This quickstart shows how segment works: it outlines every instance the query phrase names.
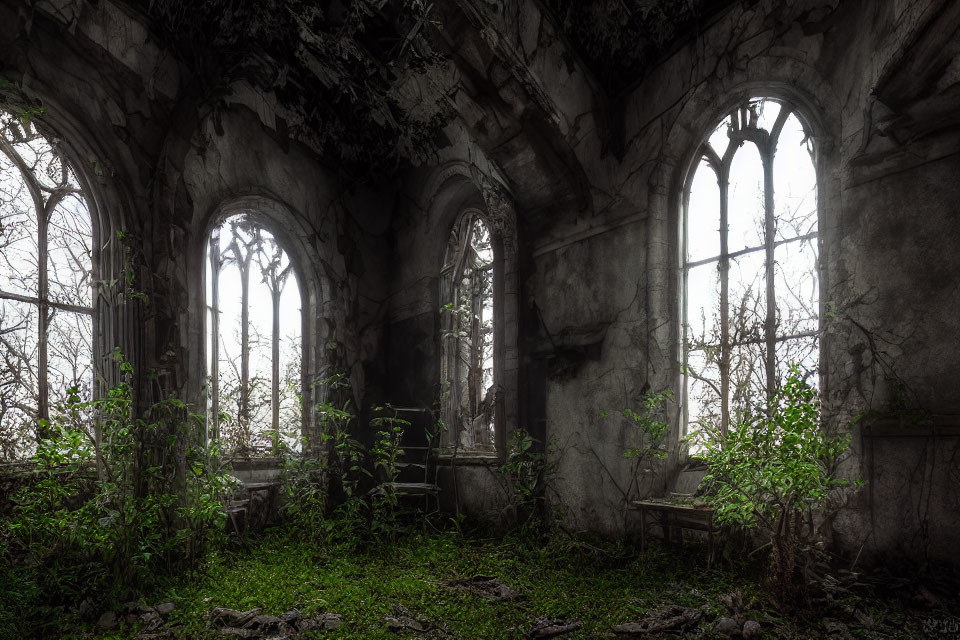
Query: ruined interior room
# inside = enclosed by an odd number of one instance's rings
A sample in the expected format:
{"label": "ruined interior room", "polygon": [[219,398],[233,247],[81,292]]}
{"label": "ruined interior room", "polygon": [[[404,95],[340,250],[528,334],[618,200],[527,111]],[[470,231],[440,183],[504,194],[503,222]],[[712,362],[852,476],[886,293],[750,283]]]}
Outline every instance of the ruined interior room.
{"label": "ruined interior room", "polygon": [[960,638],[960,95],[960,1],[939,0],[0,0],[0,638]]}

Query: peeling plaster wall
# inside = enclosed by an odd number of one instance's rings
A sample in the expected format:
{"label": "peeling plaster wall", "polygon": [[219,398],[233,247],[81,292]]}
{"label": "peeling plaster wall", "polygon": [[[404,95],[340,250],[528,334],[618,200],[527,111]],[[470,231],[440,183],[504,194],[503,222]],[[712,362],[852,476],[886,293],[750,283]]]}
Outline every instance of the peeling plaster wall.
{"label": "peeling plaster wall", "polygon": [[[0,8],[0,76],[46,107],[40,122],[64,138],[79,173],[91,187],[89,194],[98,206],[103,243],[109,250],[101,277],[121,267],[113,231],[122,229],[132,237],[137,286],[150,300],[131,316],[134,326],[101,349],[107,354],[117,345],[133,360],[140,375],[152,370],[163,372],[158,386],[202,406],[205,371],[203,352],[203,242],[214,216],[225,204],[244,198],[265,203],[278,235],[286,234],[299,252],[301,275],[315,282],[315,295],[304,311],[312,353],[307,356],[309,382],[335,369],[349,372],[358,404],[364,410],[381,383],[382,312],[389,251],[386,238],[394,196],[390,184],[345,192],[336,174],[313,150],[287,138],[275,100],[238,82],[215,110],[199,103],[181,83],[177,61],[159,48],[145,24],[146,16],[121,2],[4,3]],[[145,403],[161,389],[144,378],[140,397]]]}
{"label": "peeling plaster wall", "polygon": [[[599,97],[575,56],[567,55],[555,28],[533,3],[518,1],[464,4],[467,13],[495,25],[488,47],[466,46],[459,66],[472,69],[468,85],[478,96],[463,122],[465,159],[486,154],[516,199],[521,230],[521,425],[557,445],[558,470],[550,492],[571,527],[616,536],[633,526],[622,496],[671,491],[680,469],[679,442],[666,466],[633,488],[624,449],[633,444],[627,423],[616,417],[601,419],[600,412],[635,407],[645,388],[679,391],[678,258],[679,193],[694,149],[729,107],[744,96],[764,94],[790,99],[810,119],[819,134],[821,203],[821,295],[832,316],[824,321],[822,363],[828,427],[849,430],[848,420],[866,409],[885,410],[895,393],[887,377],[894,373],[913,390],[913,406],[940,415],[936,435],[918,437],[909,423],[867,436],[856,426],[847,474],[873,480],[873,489],[857,491],[836,521],[837,542],[853,556],[894,554],[953,562],[950,532],[960,527],[956,498],[959,477],[955,428],[960,405],[954,360],[960,350],[958,225],[960,137],[948,118],[960,105],[948,34],[936,100],[894,111],[877,98],[935,25],[950,34],[951,4],[933,0],[870,2],[864,0],[737,3],[705,31],[650,71],[639,85],[612,104]],[[435,331],[436,315],[417,305],[434,299],[435,265],[404,254],[402,241],[396,258],[404,279],[394,309],[418,309],[417,341]],[[533,120],[553,143],[538,146],[516,134],[508,144],[490,135],[483,86],[530,128]],[[445,228],[402,208],[397,218],[412,229],[401,238],[443,242]],[[565,186],[537,179],[537,167],[569,164]],[[416,367],[437,367],[436,344],[417,348]],[[401,368],[410,349],[399,347],[393,366]],[[507,89],[504,66],[523,90]],[[425,197],[423,187],[410,183],[411,200]],[[933,124],[924,128],[917,119],[932,112]],[[902,430],[916,441],[891,440]]]}
{"label": "peeling plaster wall", "polygon": [[[557,29],[533,0],[444,2],[437,7],[452,62],[434,81],[458,112],[434,164],[348,192],[316,152],[280,133],[280,110],[272,98],[239,83],[216,111],[199,107],[185,93],[177,63],[157,48],[139,13],[118,2],[47,2],[0,4],[0,75],[47,105],[43,123],[62,135],[102,217],[105,233],[124,228],[141,240],[138,272],[151,304],[128,315],[115,339],[143,369],[163,368],[166,388],[197,400],[202,386],[202,241],[213,217],[231,203],[259,203],[292,240],[317,289],[307,312],[313,348],[310,375],[319,375],[324,362],[349,371],[362,406],[377,401],[428,407],[438,396],[440,354],[438,273],[451,223],[464,207],[483,204],[490,189],[507,195],[516,211],[517,276],[507,284],[517,307],[503,322],[517,335],[509,364],[518,394],[509,400],[506,425],[555,441],[558,470],[549,493],[571,528],[617,536],[633,530],[623,497],[669,492],[680,469],[679,442],[664,467],[635,485],[622,451],[633,444],[626,421],[599,415],[635,406],[645,388],[678,390],[678,198],[692,154],[704,135],[739,98],[759,93],[789,98],[810,118],[820,137],[822,297],[832,313],[825,319],[822,360],[825,411],[831,428],[846,429],[850,418],[868,409],[885,410],[905,387],[908,407],[934,416],[919,422],[896,419],[856,426],[846,473],[867,481],[836,520],[836,540],[854,556],[896,555],[954,563],[953,533],[960,528],[958,452],[960,437],[960,393],[954,360],[960,349],[960,213],[956,4],[947,0],[809,0],[741,2],[722,14],[698,37],[678,48],[623,97],[604,96]],[[455,477],[460,507],[498,518],[507,508],[502,481],[481,465],[464,465]],[[443,470],[444,502],[451,505],[452,472]],[[114,248],[103,264],[120,268]]]}
{"label": "peeling plaster wall", "polygon": [[[200,119],[190,135],[190,143],[182,158],[168,159],[165,180],[173,194],[171,216],[161,206],[155,219],[159,228],[167,227],[176,238],[158,265],[174,270],[167,280],[178,283],[167,299],[176,300],[177,316],[172,320],[180,334],[167,338],[171,344],[182,345],[190,385],[200,393],[195,372],[203,370],[203,317],[195,311],[203,306],[204,238],[218,216],[245,209],[264,216],[264,223],[282,241],[297,266],[303,301],[305,355],[304,370],[307,397],[311,396],[309,385],[339,370],[349,374],[356,404],[362,411],[378,399],[367,386],[376,387],[381,341],[376,300],[381,299],[385,269],[384,220],[392,205],[369,191],[362,197],[345,194],[336,177],[308,148],[282,140],[264,121],[264,117],[241,103],[212,118]],[[304,401],[308,425],[313,408],[309,400]]]}
{"label": "peeling plaster wall", "polygon": [[[537,251],[527,285],[551,333],[576,335],[608,322],[598,361],[585,364],[572,376],[547,380],[547,434],[562,444],[556,496],[574,526],[613,533],[622,531],[623,514],[618,492],[628,484],[624,431],[598,418],[599,411],[635,406],[643,384],[679,391],[677,254],[678,196],[689,159],[701,137],[723,114],[723,107],[747,91],[791,97],[814,121],[821,134],[822,296],[837,316],[826,321],[822,359],[828,421],[843,430],[849,418],[865,409],[884,410],[894,393],[883,374],[894,374],[915,391],[915,408],[949,416],[960,414],[960,391],[955,382],[955,358],[960,349],[958,325],[960,257],[954,249],[960,232],[957,134],[950,130],[874,152],[864,139],[876,124],[865,120],[879,79],[903,52],[899,49],[937,9],[937,3],[769,3],[731,9],[705,34],[667,60],[624,100],[625,154],[613,168],[609,157],[596,160],[611,169],[592,189],[634,207],[635,222],[584,240],[572,233],[571,243],[555,251]],[[838,537],[850,551],[905,553],[950,561],[949,532],[960,525],[956,503],[958,468],[955,438],[942,436],[905,449],[879,440],[870,458],[856,442],[848,473],[866,478],[885,470],[887,479],[875,485],[872,503],[856,494],[838,524]],[[909,491],[890,479],[889,469],[914,468]],[[669,489],[675,469],[667,468],[662,481],[648,480],[649,491]],[[882,337],[873,356],[869,339],[852,321]],[[881,358],[890,371],[881,371],[875,358]],[[881,517],[894,509],[901,517]],[[599,220],[586,225],[604,229]],[[637,296],[631,306],[622,301]]]}

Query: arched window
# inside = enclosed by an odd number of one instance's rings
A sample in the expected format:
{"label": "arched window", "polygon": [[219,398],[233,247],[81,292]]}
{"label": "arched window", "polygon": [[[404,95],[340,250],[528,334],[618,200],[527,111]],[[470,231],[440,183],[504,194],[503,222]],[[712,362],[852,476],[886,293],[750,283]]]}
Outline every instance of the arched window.
{"label": "arched window", "polygon": [[816,150],[809,128],[788,102],[760,97],[741,104],[724,118],[701,146],[684,191],[683,329],[685,393],[685,422],[688,433],[705,426],[725,431],[730,423],[749,413],[761,412],[790,364],[798,364],[810,373],[818,370],[819,293],[818,190],[815,155]]}
{"label": "arched window", "polygon": [[496,450],[496,406],[498,385],[494,375],[495,340],[494,327],[494,252],[489,226],[479,211],[468,211],[459,218],[450,235],[441,276],[441,292],[443,303],[441,378],[444,386],[442,412],[447,429],[445,447],[475,454],[494,454]]}
{"label": "arched window", "polygon": [[38,440],[46,436],[46,421],[55,415],[73,389],[80,399],[91,399],[93,383],[92,362],[92,265],[93,241],[91,215],[75,174],[61,152],[57,140],[45,138],[27,118],[0,112],[0,462],[23,459],[33,454]]}
{"label": "arched window", "polygon": [[259,225],[251,214],[235,214],[224,219],[212,229],[207,245],[206,276],[207,324],[206,328],[207,360],[210,389],[209,435],[228,453],[247,455],[279,453],[283,449],[299,450],[302,425],[301,380],[302,345],[301,340],[301,295],[296,273],[287,253],[271,233]]}

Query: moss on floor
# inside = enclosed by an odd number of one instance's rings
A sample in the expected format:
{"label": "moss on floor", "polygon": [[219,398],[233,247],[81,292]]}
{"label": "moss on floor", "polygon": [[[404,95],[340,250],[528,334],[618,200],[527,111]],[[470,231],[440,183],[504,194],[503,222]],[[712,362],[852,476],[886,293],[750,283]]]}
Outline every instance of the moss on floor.
{"label": "moss on floor", "polygon": [[[175,638],[223,638],[203,615],[215,606],[243,610],[260,607],[267,614],[280,615],[294,607],[308,616],[331,611],[343,616],[338,630],[308,632],[299,637],[350,638],[424,637],[409,631],[390,632],[384,618],[401,612],[437,629],[429,637],[458,638],[522,638],[541,615],[559,622],[582,621],[582,629],[563,637],[570,639],[608,637],[614,625],[642,618],[661,606],[675,604],[704,610],[704,620],[697,629],[688,629],[684,637],[711,637],[715,619],[729,614],[720,597],[735,590],[742,591],[747,617],[761,621],[767,637],[830,637],[820,618],[779,615],[762,585],[762,565],[722,566],[706,570],[703,550],[693,545],[674,550],[654,546],[642,555],[625,546],[589,545],[568,540],[539,544],[512,538],[462,537],[454,532],[405,534],[398,542],[358,550],[349,545],[318,545],[276,530],[244,547],[212,554],[196,572],[179,576],[144,595],[143,602],[153,605],[169,601],[177,605],[166,626]],[[0,615],[0,637],[133,638],[137,626],[122,626],[109,633],[98,632],[94,624],[77,622],[75,615],[46,610],[39,621],[28,609],[42,604],[42,595],[25,592],[19,601],[1,600],[14,609]],[[837,603],[873,620],[878,636],[854,624],[849,630],[853,637],[926,637],[910,630],[910,619],[878,600],[858,598],[855,604]],[[524,595],[519,600],[489,601],[472,592],[447,586],[445,582],[479,575],[491,576]],[[4,589],[9,597],[16,587],[8,582]]]}

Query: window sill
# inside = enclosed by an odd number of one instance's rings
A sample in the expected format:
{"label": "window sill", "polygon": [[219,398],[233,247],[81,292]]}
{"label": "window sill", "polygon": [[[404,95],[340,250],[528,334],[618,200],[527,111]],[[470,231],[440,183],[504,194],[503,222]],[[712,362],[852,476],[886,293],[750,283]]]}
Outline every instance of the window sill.
{"label": "window sill", "polygon": [[436,452],[434,457],[437,462],[446,464],[471,465],[481,466],[500,463],[500,459],[498,455],[495,451],[463,451],[441,450]]}

